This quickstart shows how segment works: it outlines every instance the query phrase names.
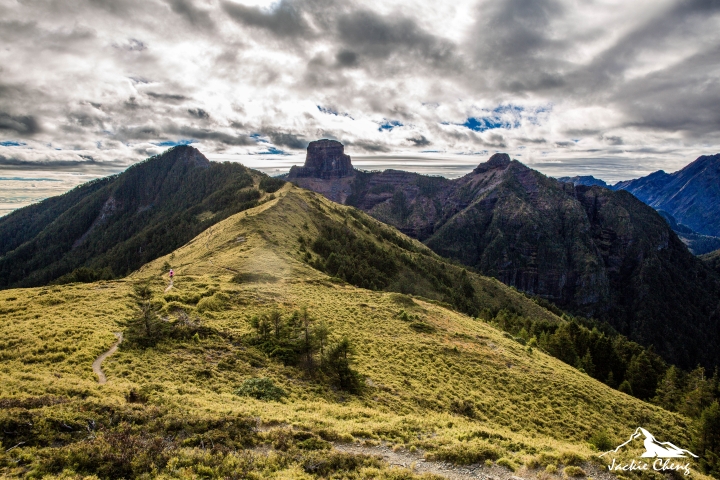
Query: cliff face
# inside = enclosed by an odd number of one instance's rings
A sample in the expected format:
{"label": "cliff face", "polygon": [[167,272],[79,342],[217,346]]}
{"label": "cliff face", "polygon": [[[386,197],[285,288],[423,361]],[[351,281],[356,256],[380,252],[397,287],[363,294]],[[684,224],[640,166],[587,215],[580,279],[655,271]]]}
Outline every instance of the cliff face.
{"label": "cliff face", "polygon": [[308,145],[305,165],[302,167],[293,166],[287,179],[291,180],[297,178],[309,178],[334,179],[352,176],[354,172],[350,157],[344,153],[344,146],[340,142],[333,140],[324,139],[312,142]]}
{"label": "cliff face", "polygon": [[[641,343],[652,344],[671,361],[690,367],[699,361],[706,365],[716,364],[718,354],[717,309],[719,287],[715,275],[694,258],[659,214],[626,192],[566,183],[545,176],[502,154],[496,154],[464,177],[453,180],[394,170],[379,172],[357,172],[351,179],[316,179],[299,184],[322,193],[333,190],[344,192],[343,198],[326,195],[333,200],[352,205],[422,241],[439,254],[457,260],[522,291],[548,299],[575,313],[606,319],[624,334]],[[701,351],[702,341],[713,345],[706,354]],[[683,332],[668,333],[678,326],[682,322]],[[709,328],[704,334],[698,324]],[[684,342],[672,341],[682,335]]]}

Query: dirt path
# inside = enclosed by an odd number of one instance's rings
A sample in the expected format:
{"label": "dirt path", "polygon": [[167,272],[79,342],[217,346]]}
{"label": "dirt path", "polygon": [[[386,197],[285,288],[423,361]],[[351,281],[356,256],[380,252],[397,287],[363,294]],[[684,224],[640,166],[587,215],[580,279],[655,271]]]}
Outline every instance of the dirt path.
{"label": "dirt path", "polygon": [[173,279],[170,279],[170,282],[168,286],[164,291],[166,293],[172,289],[173,287]]}
{"label": "dirt path", "polygon": [[103,361],[108,357],[115,353],[119,344],[123,341],[123,336],[121,332],[114,332],[114,334],[118,339],[116,343],[107,351],[99,356],[92,364],[92,368],[94,372],[98,377],[98,384],[105,384],[107,381],[106,377],[102,370],[101,366]]}
{"label": "dirt path", "polygon": [[390,465],[407,468],[416,473],[429,473],[443,477],[449,480],[495,480],[508,479],[523,480],[513,475],[513,473],[499,467],[491,468],[479,465],[474,465],[459,467],[448,463],[425,460],[420,453],[412,453],[404,449],[395,451],[385,444],[370,446],[359,444],[347,444],[337,443],[333,445],[336,450],[347,453],[380,456]]}
{"label": "dirt path", "polygon": [[[449,480],[524,480],[528,478],[540,478],[544,477],[553,480],[568,477],[561,477],[562,473],[551,475],[539,470],[529,471],[523,468],[517,473],[513,472],[506,468],[494,464],[490,466],[482,464],[477,464],[465,466],[458,466],[444,462],[425,460],[420,452],[412,453],[404,449],[394,451],[387,443],[383,443],[373,446],[357,443],[351,444],[333,443],[333,447],[339,451],[354,454],[360,454],[380,456],[390,465],[407,468],[416,473],[428,473],[440,476]],[[587,461],[582,467],[587,473],[587,477],[599,480],[618,480],[607,469]]]}

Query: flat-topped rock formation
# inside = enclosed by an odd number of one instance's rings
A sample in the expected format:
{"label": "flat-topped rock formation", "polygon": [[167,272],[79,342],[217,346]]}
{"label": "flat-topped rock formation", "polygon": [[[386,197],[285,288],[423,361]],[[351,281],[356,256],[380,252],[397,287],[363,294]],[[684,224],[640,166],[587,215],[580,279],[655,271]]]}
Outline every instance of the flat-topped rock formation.
{"label": "flat-topped rock formation", "polygon": [[308,146],[305,164],[303,167],[293,166],[290,171],[288,177],[289,181],[296,178],[313,178],[332,179],[352,176],[354,172],[351,162],[350,156],[344,153],[344,145],[338,141],[326,139],[322,139],[317,141],[311,142]]}

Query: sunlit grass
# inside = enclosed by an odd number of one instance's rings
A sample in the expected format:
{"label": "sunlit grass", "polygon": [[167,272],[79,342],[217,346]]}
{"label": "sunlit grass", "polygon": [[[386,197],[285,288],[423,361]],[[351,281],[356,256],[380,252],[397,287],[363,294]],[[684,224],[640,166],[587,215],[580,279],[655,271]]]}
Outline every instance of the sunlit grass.
{"label": "sunlit grass", "polygon": [[[257,418],[264,425],[288,425],[340,441],[381,440],[426,452],[430,457],[458,461],[488,459],[512,466],[530,465],[539,468],[597,458],[588,438],[601,427],[619,442],[638,425],[662,433],[680,445],[690,439],[685,419],[609,388],[577,370],[537,350],[529,349],[483,322],[424,299],[386,292],[375,292],[332,281],[303,262],[297,244],[298,231],[309,237],[317,233],[307,211],[320,207],[340,220],[343,209],[309,192],[286,186],[274,200],[225,220],[170,255],[149,263],[126,280],[30,289],[0,291],[0,398],[20,398],[49,395],[122,406],[131,391],[141,392],[148,403],[189,415],[226,415]],[[346,394],[267,357],[244,340],[253,333],[248,319],[276,308],[285,316],[305,306],[315,320],[328,322],[334,339],[348,337],[356,349],[354,368],[367,380],[362,395]],[[166,339],[147,349],[126,342],[102,365],[109,383],[99,386],[90,367],[94,359],[116,341],[113,332],[124,331],[137,314],[131,285],[149,280],[162,321],[174,322],[181,310],[214,333],[181,340]],[[511,304],[528,316],[555,317],[525,297],[491,279],[472,276],[487,307]],[[263,401],[234,394],[245,379],[267,376],[289,394],[281,402]],[[310,478],[294,464],[266,478]],[[402,312],[435,327],[431,334],[415,331]],[[175,269],[174,287],[166,292],[165,261]],[[258,274],[257,281],[232,281],[239,272]]]}

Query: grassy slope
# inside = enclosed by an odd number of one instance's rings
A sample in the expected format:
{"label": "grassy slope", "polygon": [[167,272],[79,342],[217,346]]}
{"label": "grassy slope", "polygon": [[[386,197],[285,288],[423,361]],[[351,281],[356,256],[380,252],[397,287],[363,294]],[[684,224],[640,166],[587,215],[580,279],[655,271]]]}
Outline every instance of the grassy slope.
{"label": "grassy slope", "polygon": [[[319,205],[339,222],[346,207],[337,206],[315,194],[286,185],[276,199],[219,223],[173,253],[148,264],[125,281],[0,291],[0,356],[0,397],[11,398],[46,395],[70,397],[72,403],[43,408],[47,415],[64,415],[78,404],[122,405],[131,388],[148,393],[150,403],[195,416],[235,415],[257,417],[265,424],[281,423],[322,433],[329,438],[376,438],[451,455],[489,446],[518,466],[533,458],[553,464],[564,451],[589,459],[593,454],[586,441],[600,425],[620,440],[639,424],[684,446],[690,440],[684,419],[609,388],[538,350],[531,352],[484,323],[417,298],[413,306],[400,294],[374,292],[336,283],[299,260],[297,233],[316,234],[310,213]],[[372,384],[362,396],[345,395],[305,378],[299,371],[278,364],[238,340],[249,331],[248,317],[277,306],[285,314],[305,305],[316,319],[326,319],[336,338],[346,334],[357,347],[356,368]],[[131,281],[150,278],[157,301],[167,310],[167,300],[176,302],[222,290],[230,299],[221,310],[199,312],[190,303],[184,307],[222,335],[205,335],[198,340],[168,341],[144,350],[123,346],[103,364],[109,383],[99,387],[91,369],[92,360],[114,342],[113,332],[124,330],[133,313]],[[244,378],[268,376],[290,393],[284,402],[263,402],[232,394]],[[477,278],[489,307],[510,300],[527,314],[551,315],[521,295],[491,279]],[[436,334],[415,333],[397,315],[400,309],[410,310],[438,328]],[[235,271],[271,274],[275,281],[237,284],[231,281]],[[452,413],[453,401],[471,400],[476,406],[475,419]],[[280,478],[300,478],[299,466],[290,464],[262,476]],[[162,266],[168,260],[176,269],[175,287],[166,295]],[[37,451],[20,447],[12,455],[34,456]],[[21,474],[22,467],[6,467],[5,474]]]}

